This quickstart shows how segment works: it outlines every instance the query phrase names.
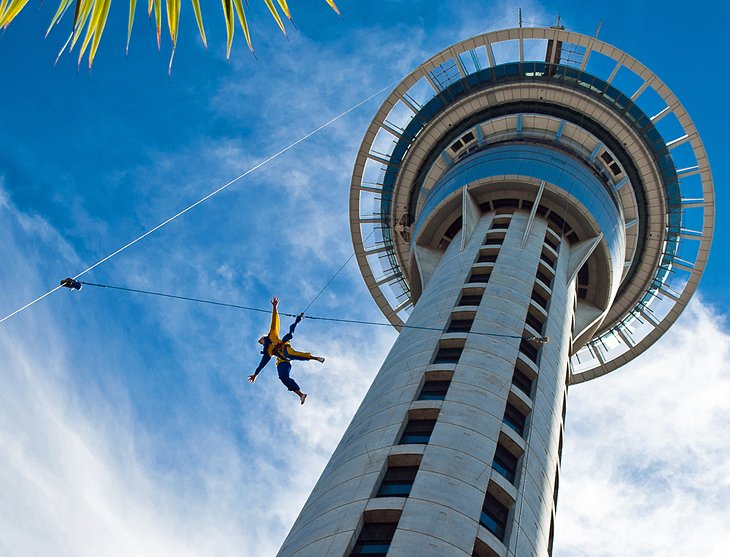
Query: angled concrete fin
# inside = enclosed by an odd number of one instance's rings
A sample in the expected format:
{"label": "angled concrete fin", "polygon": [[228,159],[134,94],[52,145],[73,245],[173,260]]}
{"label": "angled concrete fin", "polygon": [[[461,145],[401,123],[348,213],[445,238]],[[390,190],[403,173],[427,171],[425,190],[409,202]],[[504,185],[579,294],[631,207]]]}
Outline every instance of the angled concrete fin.
{"label": "angled concrete fin", "polygon": [[598,245],[604,234],[600,233],[595,237],[587,239],[571,246],[571,252],[568,267],[568,278],[565,284],[570,284],[570,282],[574,280],[579,270],[587,260]]}
{"label": "angled concrete fin", "polygon": [[462,231],[460,251],[464,251],[467,242],[470,238],[481,216],[481,211],[478,204],[466,187],[462,188]]}
{"label": "angled concrete fin", "polygon": [[414,249],[416,263],[421,284],[421,291],[425,290],[426,285],[440,261],[443,255],[442,253],[434,249],[416,244]]}
{"label": "angled concrete fin", "polygon": [[587,342],[592,334],[602,321],[607,311],[602,310],[596,306],[583,300],[578,300],[575,315],[574,341],[573,344],[574,346],[581,346]]}

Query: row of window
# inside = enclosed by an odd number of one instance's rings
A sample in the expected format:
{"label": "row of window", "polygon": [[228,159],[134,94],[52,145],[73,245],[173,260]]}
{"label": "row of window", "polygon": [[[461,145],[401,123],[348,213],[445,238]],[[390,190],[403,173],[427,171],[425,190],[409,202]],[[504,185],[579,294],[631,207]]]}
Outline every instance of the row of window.
{"label": "row of window", "polygon": [[[390,462],[376,492],[376,497],[408,497],[410,493],[419,469],[418,464]],[[397,522],[384,523],[365,523],[351,555],[385,555],[397,527]],[[504,542],[510,509],[494,493],[489,484],[480,516],[480,524]],[[499,217],[494,220],[476,260],[476,264],[495,263],[504,239],[504,231],[509,227],[510,217]],[[399,444],[428,444],[438,416],[427,418],[420,415],[408,419],[399,440]],[[516,483],[521,455],[515,455],[501,439],[496,446],[491,467],[511,483]],[[417,400],[445,400],[451,380],[445,376],[443,371],[427,375]],[[439,345],[432,361],[433,364],[457,364],[464,348],[464,339],[444,339]],[[504,407],[503,423],[522,437],[526,434],[527,413],[509,399]],[[514,369],[512,380],[514,386],[531,398],[535,377],[534,371],[518,360]],[[454,311],[445,333],[468,333],[473,325],[475,313],[466,311]],[[550,287],[554,278],[555,256],[544,249],[537,277],[546,287]],[[456,306],[479,306],[483,295],[483,287],[465,287]],[[491,267],[482,265],[473,268],[467,280],[470,284],[487,284],[491,273]],[[519,350],[536,363],[540,349],[528,341],[528,335],[526,331]],[[537,312],[528,313],[527,323],[541,335],[545,320],[544,315]],[[543,309],[547,310],[546,291],[536,288],[533,292],[533,298]],[[489,550],[486,546],[481,548],[478,540],[474,549],[474,557],[486,556]],[[551,237],[551,242],[545,241],[554,251],[558,246],[558,240]]]}

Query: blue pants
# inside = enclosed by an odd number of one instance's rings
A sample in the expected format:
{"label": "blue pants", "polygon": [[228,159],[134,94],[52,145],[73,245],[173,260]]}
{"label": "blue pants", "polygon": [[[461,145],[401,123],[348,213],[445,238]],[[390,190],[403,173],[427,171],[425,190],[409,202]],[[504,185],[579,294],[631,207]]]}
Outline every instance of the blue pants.
{"label": "blue pants", "polygon": [[289,376],[292,367],[290,361],[282,361],[277,364],[277,368],[278,376],[281,382],[286,386],[289,391],[299,391],[300,389],[299,385]]}

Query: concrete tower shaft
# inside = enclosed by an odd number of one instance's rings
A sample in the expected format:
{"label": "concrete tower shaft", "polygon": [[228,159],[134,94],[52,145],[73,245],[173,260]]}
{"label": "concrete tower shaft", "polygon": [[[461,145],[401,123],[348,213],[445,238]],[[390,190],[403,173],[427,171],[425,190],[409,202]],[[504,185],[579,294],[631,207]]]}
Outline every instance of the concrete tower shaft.
{"label": "concrete tower shaft", "polygon": [[644,351],[674,322],[695,289],[709,253],[714,213],[711,174],[699,136],[680,103],[657,77],[628,55],[596,39],[558,29],[517,29],[488,33],[449,47],[417,68],[386,99],[366,133],[354,169],[350,200],[353,244],[365,281],[383,313],[401,332],[280,551],[279,556],[409,556],[544,557],[551,554],[568,386],[612,371]]}

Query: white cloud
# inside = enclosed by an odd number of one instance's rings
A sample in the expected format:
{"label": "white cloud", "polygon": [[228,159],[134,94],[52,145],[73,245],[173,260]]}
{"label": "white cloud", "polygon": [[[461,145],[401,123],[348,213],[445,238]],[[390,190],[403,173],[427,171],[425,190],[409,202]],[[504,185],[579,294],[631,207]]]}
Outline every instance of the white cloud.
{"label": "white cloud", "polygon": [[726,502],[730,493],[730,431],[724,426],[730,418],[730,362],[730,337],[724,329],[725,320],[700,300],[695,300],[681,319],[648,353],[612,375],[573,388],[569,394],[568,417],[556,531],[556,555],[618,556],[623,555],[662,556],[672,554],[715,556],[725,555],[730,538],[725,526],[730,520],[730,514]]}

